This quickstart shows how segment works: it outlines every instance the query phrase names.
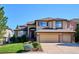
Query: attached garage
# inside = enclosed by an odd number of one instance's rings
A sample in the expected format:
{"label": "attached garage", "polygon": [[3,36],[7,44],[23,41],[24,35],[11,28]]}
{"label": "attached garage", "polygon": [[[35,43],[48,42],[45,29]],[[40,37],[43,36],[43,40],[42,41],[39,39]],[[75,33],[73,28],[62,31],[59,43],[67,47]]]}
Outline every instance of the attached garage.
{"label": "attached garage", "polygon": [[37,41],[43,43],[71,43],[74,38],[73,37],[74,32],[37,32]]}

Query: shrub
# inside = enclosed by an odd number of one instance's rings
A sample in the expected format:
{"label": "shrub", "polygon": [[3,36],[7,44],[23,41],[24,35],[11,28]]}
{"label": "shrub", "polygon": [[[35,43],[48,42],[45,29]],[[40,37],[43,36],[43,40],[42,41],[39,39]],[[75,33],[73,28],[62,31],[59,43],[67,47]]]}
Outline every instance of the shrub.
{"label": "shrub", "polygon": [[77,24],[77,26],[75,36],[75,42],[79,42],[79,24]]}
{"label": "shrub", "polygon": [[24,42],[24,44],[31,44],[33,42],[31,41],[27,41],[29,42]]}
{"label": "shrub", "polygon": [[24,49],[25,51],[32,50],[33,49],[33,45],[31,44],[24,44]]}
{"label": "shrub", "polygon": [[14,36],[10,38],[10,41],[13,43],[23,43],[28,41],[29,39],[25,36],[27,35],[23,35],[20,37],[16,37],[14,34]]}
{"label": "shrub", "polygon": [[27,42],[28,41],[28,37],[27,39],[26,35],[24,35],[20,37],[22,42]]}
{"label": "shrub", "polygon": [[37,51],[41,49],[41,47],[39,43],[37,42],[27,41],[29,42],[25,42],[24,45],[24,50],[28,50]]}
{"label": "shrub", "polygon": [[39,48],[40,46],[41,45],[37,42],[33,42],[32,44],[34,48]]}
{"label": "shrub", "polygon": [[13,43],[17,41],[15,40],[16,38],[14,34],[13,37],[10,38],[10,41]]}

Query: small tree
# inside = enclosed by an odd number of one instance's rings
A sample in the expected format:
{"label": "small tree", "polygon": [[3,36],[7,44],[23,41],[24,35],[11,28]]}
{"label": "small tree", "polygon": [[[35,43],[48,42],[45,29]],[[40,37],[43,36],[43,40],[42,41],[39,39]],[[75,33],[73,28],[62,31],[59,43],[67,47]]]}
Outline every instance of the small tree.
{"label": "small tree", "polygon": [[79,25],[78,23],[76,29],[75,40],[77,42],[79,42]]}
{"label": "small tree", "polygon": [[5,14],[4,9],[5,8],[0,6],[0,42],[4,41],[3,40],[3,37],[5,33],[6,28],[8,27],[6,25],[7,21],[7,17],[3,14]]}

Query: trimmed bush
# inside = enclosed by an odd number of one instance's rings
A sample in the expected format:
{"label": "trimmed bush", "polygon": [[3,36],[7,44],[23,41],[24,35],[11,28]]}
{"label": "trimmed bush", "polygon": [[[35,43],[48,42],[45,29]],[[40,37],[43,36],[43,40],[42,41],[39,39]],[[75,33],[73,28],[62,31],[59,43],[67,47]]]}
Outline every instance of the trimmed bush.
{"label": "trimmed bush", "polygon": [[24,50],[28,50],[37,51],[41,50],[41,47],[39,43],[37,42],[27,41],[29,42],[25,42],[24,45]]}
{"label": "trimmed bush", "polygon": [[40,46],[41,45],[37,42],[33,42],[32,44],[34,48],[39,48]]}
{"label": "trimmed bush", "polygon": [[31,44],[24,44],[24,50],[27,51],[32,51],[33,47],[33,45]]}

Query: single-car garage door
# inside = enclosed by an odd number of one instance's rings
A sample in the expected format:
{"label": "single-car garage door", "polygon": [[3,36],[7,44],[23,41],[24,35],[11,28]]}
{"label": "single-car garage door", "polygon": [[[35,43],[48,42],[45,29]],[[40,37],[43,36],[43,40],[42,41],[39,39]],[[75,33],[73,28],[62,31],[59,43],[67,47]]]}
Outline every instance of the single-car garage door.
{"label": "single-car garage door", "polygon": [[67,33],[63,33],[63,42],[66,43],[70,43],[71,41],[71,34]]}
{"label": "single-car garage door", "polygon": [[57,43],[58,41],[58,34],[56,33],[38,33],[40,34],[39,39],[40,42],[47,43],[51,43],[49,42],[53,43]]}

